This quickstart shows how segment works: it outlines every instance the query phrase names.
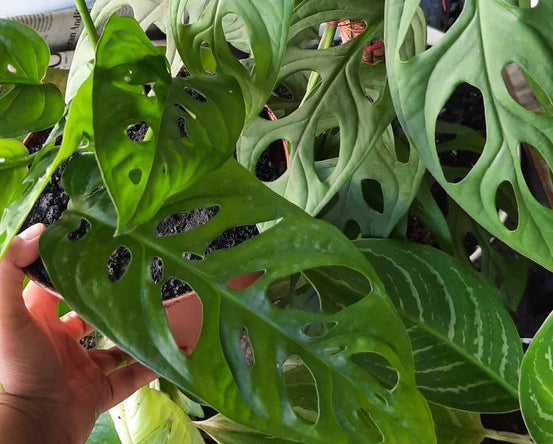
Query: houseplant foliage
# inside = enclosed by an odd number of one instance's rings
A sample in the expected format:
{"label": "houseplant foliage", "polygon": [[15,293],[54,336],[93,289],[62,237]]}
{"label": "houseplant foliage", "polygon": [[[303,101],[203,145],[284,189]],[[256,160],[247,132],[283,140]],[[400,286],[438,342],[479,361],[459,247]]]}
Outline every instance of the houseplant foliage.
{"label": "houseplant foliage", "polygon": [[[547,68],[551,44],[546,25],[553,11],[544,1],[531,10],[526,3],[468,0],[459,20],[436,47],[426,50],[425,22],[416,0],[98,0],[78,45],[64,103],[54,86],[43,83],[48,57],[47,46],[28,27],[0,20],[0,120],[1,246],[4,253],[57,168],[64,164],[63,185],[71,200],[61,219],[48,228],[41,241],[41,255],[52,281],[69,305],[121,348],[171,382],[140,391],[119,407],[126,420],[111,412],[116,424],[104,415],[89,442],[202,442],[198,428],[220,443],[480,443],[486,436],[511,442],[546,443],[550,439],[552,415],[551,321],[547,320],[525,356],[509,310],[515,310],[523,292],[530,259],[552,270],[551,210],[538,203],[528,189],[518,159],[518,144],[531,143],[547,161],[551,155],[551,114],[529,112],[516,103],[506,88],[501,72],[508,63],[520,63],[541,100],[553,95]],[[194,353],[185,356],[174,341],[160,299],[163,286],[171,279],[181,279],[194,289],[204,306],[203,330]],[[466,127],[435,121],[455,85],[465,81],[481,89],[486,107],[487,137]],[[484,429],[479,414],[511,412],[521,408],[532,437]],[[286,151],[287,170],[272,182],[262,183],[254,174],[269,144]],[[168,217],[208,208],[213,216],[199,227],[171,234],[159,230]],[[232,248],[211,252],[212,241],[231,228],[257,225],[260,234]],[[406,218],[413,213],[434,233],[439,249],[406,242]],[[442,165],[438,153],[466,150],[481,155],[475,167]],[[21,141],[26,134],[54,126],[42,150],[30,154]],[[107,276],[107,261],[122,248],[131,257],[118,278]],[[476,272],[463,243],[469,233],[481,244],[481,268]],[[168,35],[165,48],[155,47],[143,31],[154,24]],[[496,38],[506,21],[514,24],[515,45]],[[519,254],[506,258],[492,247],[497,237]],[[438,182],[446,192],[447,216],[432,192]],[[232,283],[247,274],[256,278],[246,289]],[[218,415],[202,420],[202,405],[218,411]],[[514,228],[498,216],[499,209],[518,222]],[[447,133],[451,140],[436,146],[435,133]],[[116,15],[123,6],[133,8],[134,18]],[[514,193],[497,189],[507,180]],[[484,51],[469,51],[477,43]]]}

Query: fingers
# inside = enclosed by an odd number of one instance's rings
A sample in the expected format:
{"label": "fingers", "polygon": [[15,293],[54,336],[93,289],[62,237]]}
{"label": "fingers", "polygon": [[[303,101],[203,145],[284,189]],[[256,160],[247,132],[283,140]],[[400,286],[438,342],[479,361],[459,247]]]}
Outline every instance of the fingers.
{"label": "fingers", "polygon": [[59,299],[43,288],[34,282],[30,282],[23,292],[23,297],[24,303],[30,313],[38,321],[42,321],[43,318],[50,323],[57,323],[58,319],[57,314],[57,306],[59,302]]}
{"label": "fingers", "polygon": [[69,336],[76,341],[78,341],[84,337],[90,334],[94,331],[94,328],[83,320],[76,312],[72,311],[62,316],[60,320],[63,326]]}
{"label": "fingers", "polygon": [[118,348],[114,347],[108,350],[91,350],[88,352],[89,356],[95,363],[103,372],[104,374],[108,374],[112,372],[117,369],[120,365],[125,364],[129,364],[135,361],[134,359]]}
{"label": "fingers", "polygon": [[111,388],[111,398],[108,402],[106,409],[111,408],[126,399],[137,390],[152,381],[159,377],[156,373],[139,363],[135,363],[115,371],[108,376],[108,380]]}
{"label": "fingers", "polygon": [[22,297],[21,297],[23,285],[24,275],[22,268],[29,265],[37,259],[39,255],[39,238],[45,228],[43,224],[36,224],[26,230],[14,239],[13,243],[0,263],[0,323],[8,322],[13,323],[28,319],[28,314]]}

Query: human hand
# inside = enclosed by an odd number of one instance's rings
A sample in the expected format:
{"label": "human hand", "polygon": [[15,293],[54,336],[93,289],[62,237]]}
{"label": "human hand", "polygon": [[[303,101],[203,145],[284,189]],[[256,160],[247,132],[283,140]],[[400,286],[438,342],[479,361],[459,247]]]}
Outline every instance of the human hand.
{"label": "human hand", "polygon": [[93,329],[73,312],[59,319],[56,310],[59,299],[32,282],[22,293],[24,275],[22,268],[38,259],[40,237],[45,227],[37,223],[18,236],[0,264],[0,382],[4,388],[0,395],[0,425],[3,437],[1,442],[17,444],[30,443],[80,444],[84,442],[101,413],[122,401],[139,388],[158,377],[155,373],[138,363],[119,368],[128,357],[118,349],[86,351],[78,341]]}

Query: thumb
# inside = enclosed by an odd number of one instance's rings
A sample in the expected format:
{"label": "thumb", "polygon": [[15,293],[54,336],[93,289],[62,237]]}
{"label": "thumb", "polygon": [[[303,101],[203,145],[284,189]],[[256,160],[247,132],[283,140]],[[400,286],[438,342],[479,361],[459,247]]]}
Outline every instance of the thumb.
{"label": "thumb", "polygon": [[4,257],[0,262],[0,325],[10,322],[15,322],[25,318],[28,314],[22,295],[24,276],[22,268],[28,266],[39,257],[39,239],[46,226],[42,224],[35,224],[16,237]]}

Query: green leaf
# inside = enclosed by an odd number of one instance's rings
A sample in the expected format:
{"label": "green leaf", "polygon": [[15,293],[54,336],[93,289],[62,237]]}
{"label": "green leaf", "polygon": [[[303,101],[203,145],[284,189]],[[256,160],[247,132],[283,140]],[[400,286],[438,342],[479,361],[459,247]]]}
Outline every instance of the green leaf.
{"label": "green leaf", "polygon": [[90,144],[93,136],[91,103],[92,87],[92,77],[82,86],[70,107],[65,128],[63,141],[61,147],[54,147],[56,137],[61,133],[60,128],[55,128],[50,137],[50,142],[35,156],[28,172],[14,192],[17,197],[4,211],[0,223],[0,258],[4,255],[16,235],[20,229],[30,211],[51,178],[55,170],[78,149],[83,138]]}
{"label": "green leaf", "polygon": [[[98,191],[101,180],[90,156],[79,156],[67,166],[63,184],[71,198],[70,206],[59,221],[48,229],[41,240],[41,255],[56,287],[82,316],[138,360],[234,421],[272,436],[310,443],[342,442],[377,443],[384,437],[390,443],[433,443],[435,439],[428,406],[415,387],[413,362],[407,333],[373,270],[364,258],[336,228],[308,216],[298,208],[272,192],[233,160],[205,176],[200,187],[194,187],[176,196],[149,222],[129,233],[113,238],[117,217],[105,191]],[[347,287],[341,287],[342,296],[350,295],[349,306],[336,313],[326,314],[279,309],[266,297],[267,289],[273,282],[301,271],[330,265],[344,267],[361,276],[361,300]],[[194,353],[186,358],[173,341],[160,300],[161,287],[170,276],[185,280],[196,290],[203,304],[203,330]],[[292,356],[300,357],[316,381],[319,415],[314,425],[298,414],[282,380],[282,365]],[[173,236],[156,236],[156,228],[167,216],[213,205],[221,207],[216,216],[204,225]],[[255,224],[275,220],[268,230],[238,246],[206,255],[205,251],[215,237],[231,227]],[[393,365],[400,377],[393,390],[359,366],[353,364],[354,355],[379,354]],[[114,283],[108,279],[106,263],[112,252],[122,246],[129,249],[132,259],[122,279]],[[264,271],[263,275],[246,290],[238,290],[226,284],[231,278],[257,271]],[[303,330],[315,322],[335,326],[325,335],[310,338]],[[151,260],[157,257],[163,260],[163,279],[156,284],[150,274]],[[89,232],[75,243],[67,236],[80,226],[84,218],[90,225]],[[187,260],[183,252],[198,254],[204,260]],[[249,350],[244,344],[244,333],[249,340]]]}
{"label": "green leaf", "polygon": [[41,84],[48,68],[50,57],[48,45],[38,34],[29,27],[18,22],[0,19],[0,137],[16,137],[34,131],[45,129],[57,123],[62,116],[64,108],[63,98],[59,90],[52,84]]}
{"label": "green leaf", "polygon": [[430,407],[432,412],[436,430],[438,444],[479,444],[486,438],[486,432],[481,422],[479,414],[446,408],[435,404],[430,403]]}
{"label": "green leaf", "polygon": [[[128,17],[113,16],[106,26],[98,46],[94,78],[94,121],[96,144],[96,153],[105,183],[117,209],[119,233],[131,230],[152,218],[166,200],[195,183],[199,177],[223,164],[233,153],[244,122],[243,102],[238,86],[233,79],[219,74],[204,79],[184,78],[171,78],[165,57],[152,45],[136,21]],[[133,141],[128,134],[129,128],[143,122],[149,127],[144,141]],[[145,85],[150,85],[154,94],[146,96],[144,90]]]}
{"label": "green leaf", "polygon": [[28,156],[28,151],[24,145],[16,140],[10,139],[0,139],[0,159],[2,159],[0,166],[0,211],[2,211],[13,199],[18,186],[24,178],[26,174],[29,161]]}
{"label": "green leaf", "polygon": [[533,339],[522,361],[519,390],[520,405],[524,421],[532,437],[537,444],[547,444],[553,439],[553,394],[551,390],[553,386],[553,314],[550,314]]}
{"label": "green leaf", "polygon": [[[201,78],[207,75],[202,62],[202,47],[210,48],[216,61],[218,72],[233,76],[241,87],[245,102],[247,120],[259,113],[274,89],[285,51],[293,4],[293,0],[266,1],[250,0],[211,0],[200,15],[199,12],[206,2],[172,1],[173,34],[181,57],[187,69],[193,77]],[[251,48],[250,60],[244,65],[231,53],[227,39],[242,49]],[[194,19],[188,24],[183,24],[183,19],[187,14]],[[243,28],[236,37],[235,30]],[[249,38],[249,46],[245,41],[246,34]]]}
{"label": "green leaf", "polygon": [[[407,211],[416,195],[418,187],[424,173],[424,169],[417,154],[413,152],[407,163],[400,161],[397,157],[393,133],[391,127],[383,133],[382,138],[370,152],[339,193],[335,202],[331,201],[319,216],[344,230],[350,221],[354,221],[360,226],[362,237],[388,237],[394,228]],[[325,179],[329,177],[337,166],[338,158],[334,158],[329,160],[317,162],[316,166],[319,171],[319,177]]]}
{"label": "green leaf", "polygon": [[119,438],[112,419],[111,418],[109,413],[105,411],[98,419],[94,427],[85,444],[121,444],[121,440]]}
{"label": "green leaf", "polygon": [[[409,59],[401,56],[401,46],[421,0],[393,0],[386,3],[386,57],[391,91],[398,118],[413,144],[417,147],[427,168],[452,198],[473,218],[491,233],[516,250],[553,270],[553,237],[550,230],[553,225],[553,211],[541,205],[532,195],[525,181],[519,159],[519,147],[522,142],[528,143],[537,149],[549,165],[553,165],[553,134],[552,115],[527,110],[517,103],[508,92],[502,74],[505,67],[513,62],[518,64],[541,88],[549,97],[553,96],[553,80],[547,68],[553,46],[553,37],[547,29],[553,18],[553,4],[541,1],[537,7],[529,9],[521,8],[513,1],[466,1],[462,12],[455,24],[434,47]],[[480,159],[467,176],[459,183],[449,183],[442,169],[435,142],[436,120],[444,104],[458,85],[464,81],[481,90],[486,112],[487,142]],[[499,218],[496,203],[497,189],[504,183],[512,184],[516,200],[519,225],[513,230],[508,229]],[[497,38],[505,34],[505,23],[509,23],[509,35],[514,38]]]}
{"label": "green leaf", "polygon": [[110,414],[122,444],[204,444],[204,440],[186,413],[165,394],[161,392],[148,387],[143,387],[121,403],[110,410]]}
{"label": "green leaf", "polygon": [[217,415],[207,420],[195,423],[196,426],[205,432],[216,441],[221,444],[294,444],[298,442],[284,439],[276,438],[261,434],[252,429],[240,425],[221,415]]}
{"label": "green leaf", "polygon": [[[258,117],[248,123],[239,144],[239,161],[253,173],[262,154],[271,143],[285,139],[289,142],[290,154],[290,165],[287,171],[275,181],[266,185],[312,215],[318,215],[337,193],[346,187],[372,150],[381,144],[382,133],[386,130],[394,117],[392,104],[387,89],[380,86],[381,94],[377,97],[372,96],[374,86],[382,76],[382,69],[378,65],[367,67],[362,61],[365,50],[374,38],[382,35],[383,3],[378,1],[352,0],[309,0],[301,3],[294,11],[286,55],[279,77],[279,83],[286,85],[292,75],[295,84],[300,72],[314,72],[320,75],[321,80],[313,91],[297,109],[278,108],[279,101],[271,104],[279,116],[284,109],[289,113],[275,121],[268,121]],[[326,49],[312,50],[304,49],[304,34],[322,22],[351,17],[365,21],[367,28],[363,33],[346,44]],[[339,127],[339,152],[332,155],[327,162],[318,167],[318,162],[327,158],[316,145],[318,137]],[[297,86],[290,90],[295,96],[293,102],[301,101],[304,96],[296,97],[300,90]],[[356,179],[367,174],[365,164],[364,173],[359,172]],[[374,166],[375,155],[369,162]]]}
{"label": "green leaf", "polygon": [[446,406],[464,410],[480,412],[506,412],[518,409],[518,372],[522,355],[522,348],[515,324],[494,291],[470,269],[445,253],[430,247],[390,240],[359,240],[354,243],[368,258],[384,281],[388,292],[408,329],[414,351],[417,385],[428,400]]}

